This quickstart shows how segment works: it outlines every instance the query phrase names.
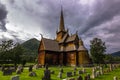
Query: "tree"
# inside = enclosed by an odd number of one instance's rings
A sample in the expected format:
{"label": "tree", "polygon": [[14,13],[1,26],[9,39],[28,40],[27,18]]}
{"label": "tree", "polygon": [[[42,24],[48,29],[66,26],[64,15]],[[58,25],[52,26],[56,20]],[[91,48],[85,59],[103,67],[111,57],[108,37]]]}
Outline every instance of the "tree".
{"label": "tree", "polygon": [[13,57],[12,55],[11,59],[14,63],[15,66],[22,61],[22,57],[21,57],[24,51],[23,47],[18,43],[17,43],[12,50],[12,53]]}
{"label": "tree", "polygon": [[5,61],[10,61],[10,57],[12,57],[11,52],[12,48],[13,50],[14,45],[12,40],[7,40],[9,41],[2,41],[2,43],[0,45],[0,60]]}
{"label": "tree", "polygon": [[20,63],[21,59],[21,56],[24,50],[23,49],[21,45],[17,43],[18,44],[14,44],[13,41],[13,40],[10,40],[6,41],[2,41],[2,43],[0,45],[0,60],[1,62],[7,64],[5,63],[10,63],[10,62],[15,64],[15,65],[19,63]]}
{"label": "tree", "polygon": [[105,59],[104,57],[105,63],[112,63],[113,59],[113,56],[110,54],[105,54]]}
{"label": "tree", "polygon": [[98,64],[103,63],[104,63],[104,57],[105,57],[104,53],[106,50],[105,41],[104,43],[101,39],[97,38],[95,38],[89,42],[91,43],[90,46],[90,52],[93,62]]}

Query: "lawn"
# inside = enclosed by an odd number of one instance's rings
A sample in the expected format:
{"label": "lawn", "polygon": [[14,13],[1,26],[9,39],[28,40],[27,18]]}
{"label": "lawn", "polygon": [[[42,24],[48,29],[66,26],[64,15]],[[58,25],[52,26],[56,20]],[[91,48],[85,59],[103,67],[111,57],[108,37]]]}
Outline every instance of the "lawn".
{"label": "lawn", "polygon": [[[23,72],[18,76],[20,76],[20,80],[41,80],[42,76],[43,76],[43,72],[45,69],[46,68],[42,68],[35,70],[35,69],[32,71],[36,72],[37,76],[35,77],[30,77],[28,76],[29,72],[28,73],[28,68],[25,68]],[[105,73],[105,74],[98,77],[94,79],[90,79],[93,80],[113,80],[113,77],[116,76],[119,78],[120,78],[120,68],[116,69],[114,71],[107,73]],[[52,74],[51,77],[52,80],[62,80],[57,77],[60,70],[60,68],[58,67],[49,67],[49,69],[55,71],[55,74]],[[69,72],[72,71],[73,71],[74,67],[63,67],[64,72],[62,76],[62,79],[66,78],[66,72],[68,72],[69,70]],[[3,76],[2,72],[0,70],[0,80],[10,80],[12,76],[16,75],[15,71],[11,76]],[[88,74],[92,74],[92,68],[84,68],[86,69],[86,73],[85,74],[81,74],[81,75],[83,78],[86,74],[90,73]],[[79,71],[78,70],[82,70],[83,69],[78,67],[77,70],[77,72]],[[73,77],[75,77],[79,76],[78,73],[77,74],[77,75]]]}

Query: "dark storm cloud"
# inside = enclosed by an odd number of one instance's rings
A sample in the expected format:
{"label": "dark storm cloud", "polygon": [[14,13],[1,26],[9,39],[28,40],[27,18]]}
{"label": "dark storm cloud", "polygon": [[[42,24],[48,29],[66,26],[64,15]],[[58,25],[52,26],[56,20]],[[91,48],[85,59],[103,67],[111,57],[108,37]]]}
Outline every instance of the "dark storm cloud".
{"label": "dark storm cloud", "polygon": [[[45,31],[44,35],[48,34],[49,32],[51,37],[55,36],[55,31],[58,29],[59,25],[60,13],[61,9],[61,5],[62,5],[64,14],[65,24],[66,28],[69,28],[72,33],[74,33],[77,28],[82,25],[82,24],[86,18],[88,14],[88,5],[87,7],[83,7],[79,2],[79,0],[74,1],[70,0],[72,1],[64,1],[60,2],[60,0],[35,0],[34,2],[30,1],[31,2],[23,1],[23,2],[18,5],[15,4],[18,2],[14,2],[14,3],[16,9],[20,9],[22,13],[23,11],[25,12],[29,15],[30,15],[35,18],[36,16],[36,20],[33,21],[35,21],[39,24],[43,26],[40,26],[42,30],[45,30],[44,33]],[[31,4],[31,3],[35,3],[36,4]],[[37,6],[35,9],[34,6]],[[21,4],[21,6],[19,5]]]}
{"label": "dark storm cloud", "polygon": [[[89,46],[90,42],[89,41],[96,37],[103,39],[103,41],[105,41],[109,49],[109,51],[114,51],[120,49],[118,44],[120,43],[118,37],[115,36],[120,35],[119,33],[120,29],[120,23],[119,25],[120,19],[120,0],[70,0],[65,0],[61,2],[61,0],[17,0],[7,0],[9,4],[6,5],[8,6],[7,9],[9,10],[9,14],[10,20],[9,18],[10,24],[12,21],[12,25],[16,25],[20,27],[19,28],[14,32],[9,32],[13,38],[19,41],[20,39],[23,40],[31,38],[30,36],[32,36],[40,38],[40,35],[37,34],[42,33],[44,37],[51,38],[55,38],[55,33],[59,26],[60,14],[61,9],[61,5],[62,5],[64,14],[65,27],[70,29],[69,32],[71,33],[75,33],[77,29],[79,33],[79,36],[85,41],[85,45]],[[39,28],[40,30],[36,35],[35,33]],[[83,4],[84,2],[85,1],[86,4]],[[17,20],[16,18],[17,15]],[[26,32],[28,31],[29,33]]]}
{"label": "dark storm cloud", "polygon": [[0,30],[5,31],[7,30],[5,26],[6,24],[7,12],[5,5],[4,5],[0,3]]}
{"label": "dark storm cloud", "polygon": [[120,0],[100,0],[96,1],[94,5],[92,7],[89,13],[91,14],[89,16],[87,21],[86,19],[85,26],[83,26],[84,28],[81,32],[81,33],[85,33],[86,32],[90,29],[98,26],[105,23],[105,22],[109,21],[115,17],[116,16],[120,14]]}
{"label": "dark storm cloud", "polygon": [[14,4],[15,2],[15,0],[9,0],[10,5],[11,4]]}
{"label": "dark storm cloud", "polygon": [[[79,1],[81,0],[71,1],[64,1],[60,2],[59,0],[34,0],[35,3],[34,5],[28,5],[31,4],[24,0],[22,6],[25,11],[29,14],[31,14],[37,16],[37,22],[40,22],[42,30],[45,30],[46,33],[44,35],[47,33],[49,33],[54,36],[53,34],[56,34],[53,32],[55,32],[59,25],[59,19],[60,15],[61,5],[62,3],[64,14],[65,22],[65,26],[70,29],[70,30],[73,34],[79,27],[79,31],[80,35],[84,35],[84,33],[86,33],[91,29],[107,22],[114,18],[115,16],[119,15],[120,11],[120,1],[118,0],[98,0],[94,2],[95,3],[90,6],[88,5],[82,5]],[[39,6],[36,8],[31,7],[29,6],[34,6],[35,4]],[[42,11],[41,7],[43,7],[46,12],[44,13]]]}

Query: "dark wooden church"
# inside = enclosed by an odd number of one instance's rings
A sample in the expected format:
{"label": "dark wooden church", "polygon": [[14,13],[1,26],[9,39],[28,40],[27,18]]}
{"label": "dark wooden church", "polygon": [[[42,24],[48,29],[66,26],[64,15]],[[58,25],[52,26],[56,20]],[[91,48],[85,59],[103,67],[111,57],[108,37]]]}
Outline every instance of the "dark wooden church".
{"label": "dark wooden church", "polygon": [[83,43],[82,39],[79,38],[77,33],[72,35],[69,35],[68,30],[65,30],[64,21],[63,11],[61,11],[60,22],[59,29],[56,33],[56,38],[55,40],[44,38],[42,36],[40,43],[38,51],[38,63],[42,65],[48,64],[51,65],[69,65],[73,66],[80,65],[88,64],[90,63],[90,59],[89,56],[88,51],[85,47]]}

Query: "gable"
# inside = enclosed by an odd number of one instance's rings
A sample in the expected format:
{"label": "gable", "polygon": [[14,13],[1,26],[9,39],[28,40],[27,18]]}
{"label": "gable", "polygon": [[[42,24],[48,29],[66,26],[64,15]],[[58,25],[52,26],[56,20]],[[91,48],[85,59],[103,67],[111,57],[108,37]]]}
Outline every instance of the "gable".
{"label": "gable", "polygon": [[39,52],[41,50],[45,50],[45,48],[42,40],[40,41]]}

